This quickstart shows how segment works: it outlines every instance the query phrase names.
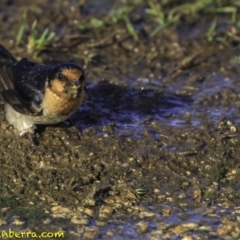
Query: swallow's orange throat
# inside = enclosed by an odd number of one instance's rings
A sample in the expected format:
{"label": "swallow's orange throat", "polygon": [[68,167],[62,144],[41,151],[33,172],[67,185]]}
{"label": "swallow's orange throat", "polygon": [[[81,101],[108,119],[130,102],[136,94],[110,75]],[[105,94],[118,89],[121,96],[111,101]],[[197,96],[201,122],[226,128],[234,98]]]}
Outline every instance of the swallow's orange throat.
{"label": "swallow's orange throat", "polygon": [[59,97],[67,98],[66,93],[64,93],[64,82],[61,81],[57,79],[55,79],[51,81],[51,83],[50,90]]}
{"label": "swallow's orange throat", "polygon": [[[53,91],[56,89],[54,88],[47,88],[45,93],[45,97],[44,106],[47,113],[53,115],[69,115],[75,111],[82,102],[83,101],[84,93],[81,94],[80,97],[73,99],[69,99],[69,95],[65,93]],[[56,87],[59,87],[61,90],[61,86],[57,84],[56,83]]]}

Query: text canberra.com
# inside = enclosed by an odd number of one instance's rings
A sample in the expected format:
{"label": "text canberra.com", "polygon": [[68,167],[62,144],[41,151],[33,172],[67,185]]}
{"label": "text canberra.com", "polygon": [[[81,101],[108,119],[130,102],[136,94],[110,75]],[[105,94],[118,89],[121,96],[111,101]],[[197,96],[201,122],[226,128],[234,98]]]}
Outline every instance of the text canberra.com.
{"label": "text canberra.com", "polygon": [[1,231],[0,234],[0,238],[19,238],[17,239],[26,238],[34,238],[38,239],[45,238],[64,238],[64,232],[42,232],[38,234],[35,232],[25,231],[27,232],[16,232],[9,228],[8,231]]}

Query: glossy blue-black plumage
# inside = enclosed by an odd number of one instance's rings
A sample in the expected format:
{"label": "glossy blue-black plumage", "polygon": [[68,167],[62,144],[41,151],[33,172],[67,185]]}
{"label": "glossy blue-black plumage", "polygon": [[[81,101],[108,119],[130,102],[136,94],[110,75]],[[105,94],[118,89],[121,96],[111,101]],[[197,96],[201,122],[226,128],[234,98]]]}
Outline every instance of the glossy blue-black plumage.
{"label": "glossy blue-black plumage", "polygon": [[49,66],[39,65],[30,62],[25,58],[19,61],[18,61],[0,44],[0,90],[3,97],[5,101],[9,104],[17,111],[26,114],[30,115],[34,115],[38,114],[41,110],[41,106],[43,98],[44,88],[46,81],[46,77],[49,71],[48,72]]}
{"label": "glossy blue-black plumage", "polygon": [[51,84],[51,80],[58,77],[59,72],[67,68],[76,68],[82,70],[78,65],[71,63],[58,64],[53,66],[49,65],[43,65],[30,62],[25,58],[19,61],[17,61],[0,43],[0,90],[3,97],[5,101],[9,104],[17,111],[24,114],[31,115],[35,115],[40,114],[42,110],[42,106],[46,85]]}

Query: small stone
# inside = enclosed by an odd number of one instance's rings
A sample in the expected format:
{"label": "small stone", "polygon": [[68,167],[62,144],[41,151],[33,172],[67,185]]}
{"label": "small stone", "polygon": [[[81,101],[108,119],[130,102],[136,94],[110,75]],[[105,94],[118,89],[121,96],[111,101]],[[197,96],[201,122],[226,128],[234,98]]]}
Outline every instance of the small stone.
{"label": "small stone", "polygon": [[155,215],[155,213],[148,211],[144,211],[140,213],[139,216],[141,218],[154,217]]}
{"label": "small stone", "polygon": [[139,233],[146,233],[148,230],[148,223],[144,221],[141,221],[136,224],[138,234]]}
{"label": "small stone", "polygon": [[161,191],[159,189],[155,189],[154,188],[153,193],[157,194]]}
{"label": "small stone", "polygon": [[84,206],[91,206],[92,207],[96,205],[96,201],[94,199],[86,198],[86,199],[82,201],[84,202],[82,202]]}
{"label": "small stone", "polygon": [[194,229],[199,227],[200,226],[196,223],[190,223],[192,222],[188,223],[184,223],[182,224],[183,226],[188,228],[189,229]]}
{"label": "small stone", "polygon": [[232,125],[231,127],[230,125],[230,131],[232,132],[236,132],[237,131],[236,127]]}
{"label": "small stone", "polygon": [[154,239],[158,240],[156,239],[161,239],[162,233],[163,235],[163,230],[159,229],[158,230],[152,231],[151,234],[151,239],[156,240]]}
{"label": "small stone", "polygon": [[17,218],[17,220],[16,218],[13,222],[14,225],[20,226],[25,224],[25,221],[21,220]]}
{"label": "small stone", "polygon": [[100,212],[106,213],[110,215],[111,213],[112,215],[113,209],[113,208],[109,206],[103,206],[100,208]]}
{"label": "small stone", "polygon": [[208,232],[212,231],[212,227],[210,226],[200,226],[198,229],[202,231],[208,231]]}
{"label": "small stone", "polygon": [[83,212],[88,216],[91,217],[93,217],[94,213],[95,212],[91,209],[87,208],[85,208]]}
{"label": "small stone", "polygon": [[163,195],[161,194],[156,197],[160,200],[165,200],[166,196],[167,195]]}
{"label": "small stone", "polygon": [[106,234],[107,237],[112,238],[114,237],[114,233],[111,231],[107,231]]}
{"label": "small stone", "polygon": [[173,233],[178,234],[184,233],[185,232],[189,230],[196,229],[197,229],[199,225],[195,223],[185,223],[178,225],[173,229]]}
{"label": "small stone", "polygon": [[194,239],[190,236],[185,236],[180,240],[191,240]]}
{"label": "small stone", "polygon": [[180,193],[178,197],[180,199],[185,199],[186,198],[186,194],[184,193]]}
{"label": "small stone", "polygon": [[169,217],[171,213],[172,212],[170,208],[167,208],[162,210],[164,218],[165,217]]}
{"label": "small stone", "polygon": [[189,229],[181,225],[177,225],[179,226],[174,227],[172,231],[174,234],[181,234],[187,231]]}
{"label": "small stone", "polygon": [[5,207],[1,209],[1,212],[4,213],[8,211],[9,210],[11,209],[9,207]]}
{"label": "small stone", "polygon": [[0,226],[5,225],[8,223],[4,220],[0,219]]}
{"label": "small stone", "polygon": [[133,205],[132,201],[126,201],[122,203],[124,204],[123,205],[126,207],[131,207]]}
{"label": "small stone", "polygon": [[189,186],[189,182],[183,182],[181,186],[183,187],[181,188],[185,188]]}
{"label": "small stone", "polygon": [[123,204],[118,202],[114,203],[114,208],[117,209],[121,209],[123,206]]}
{"label": "small stone", "polygon": [[85,217],[83,212],[77,210],[75,211],[68,213],[70,214],[65,214],[66,219],[67,218],[71,218],[75,216],[79,218],[84,217]]}
{"label": "small stone", "polygon": [[226,202],[222,202],[224,203],[222,204],[225,208],[234,207],[236,206],[236,204],[230,201],[224,201]]}
{"label": "small stone", "polygon": [[94,239],[98,233],[99,231],[96,227],[92,227],[90,228],[86,228],[83,234],[83,239]]}
{"label": "small stone", "polygon": [[72,216],[71,222],[75,224],[82,225],[88,225],[89,223],[89,219],[84,217],[78,218],[80,217],[75,216],[73,218]]}
{"label": "small stone", "polygon": [[113,208],[110,206],[104,205],[100,207],[99,212],[99,217],[101,218],[105,218],[109,217],[109,214],[110,216],[113,212]]}
{"label": "small stone", "polygon": [[4,119],[1,124],[1,128],[5,130],[6,129],[11,125],[6,121]]}
{"label": "small stone", "polygon": [[50,218],[46,218],[48,219],[43,220],[43,224],[50,224],[51,223],[51,219]]}
{"label": "small stone", "polygon": [[194,190],[193,194],[195,199],[199,201],[200,201],[200,200],[202,197],[202,191],[199,189],[195,190]]}
{"label": "small stone", "polygon": [[103,227],[107,225],[108,224],[104,221],[97,221],[95,222],[96,226]]}
{"label": "small stone", "polygon": [[224,227],[222,227],[217,230],[217,234],[220,236],[224,236],[230,233],[231,230],[228,229]]}
{"label": "small stone", "polygon": [[66,214],[71,212],[71,210],[65,207],[59,206],[55,206],[51,208],[51,211],[56,214]]}
{"label": "small stone", "polygon": [[84,212],[85,208],[86,207],[80,206],[78,206],[77,209],[79,211]]}

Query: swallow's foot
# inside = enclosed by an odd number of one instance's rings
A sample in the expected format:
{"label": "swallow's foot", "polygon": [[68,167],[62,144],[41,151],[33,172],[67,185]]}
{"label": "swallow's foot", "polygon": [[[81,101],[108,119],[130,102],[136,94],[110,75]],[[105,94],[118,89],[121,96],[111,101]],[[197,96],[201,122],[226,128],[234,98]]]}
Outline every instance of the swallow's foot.
{"label": "swallow's foot", "polygon": [[40,148],[39,145],[38,137],[37,137],[35,132],[29,132],[30,142],[31,140],[32,151],[32,155],[35,151],[39,151],[43,154],[45,154],[45,151]]}
{"label": "swallow's foot", "polygon": [[83,136],[82,134],[75,125],[70,117],[68,119],[70,123],[71,126],[73,127],[79,141]]}

